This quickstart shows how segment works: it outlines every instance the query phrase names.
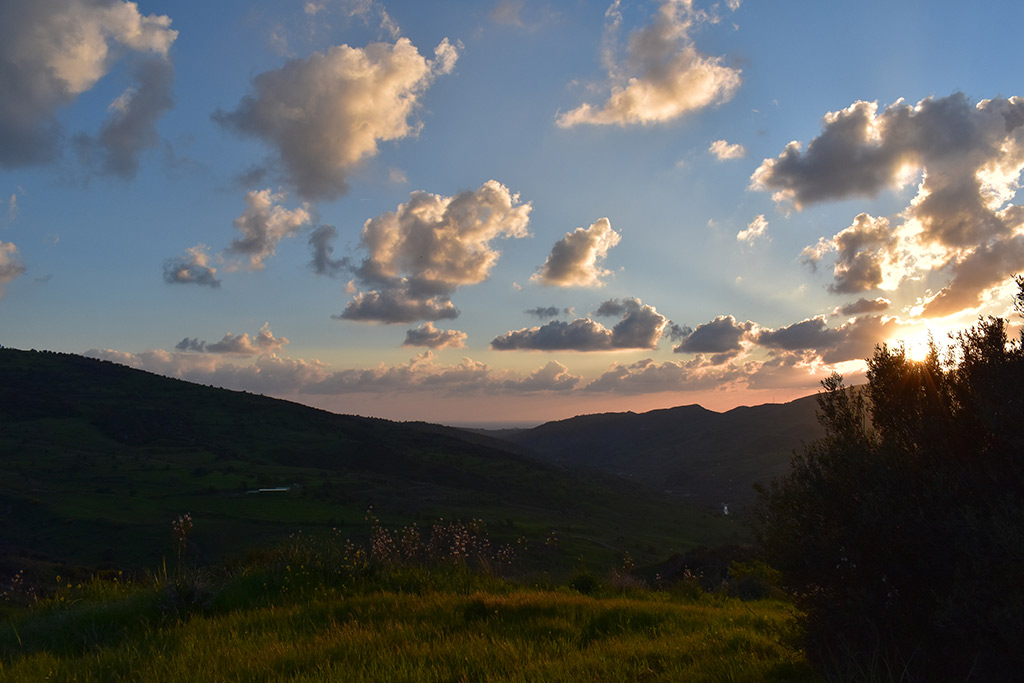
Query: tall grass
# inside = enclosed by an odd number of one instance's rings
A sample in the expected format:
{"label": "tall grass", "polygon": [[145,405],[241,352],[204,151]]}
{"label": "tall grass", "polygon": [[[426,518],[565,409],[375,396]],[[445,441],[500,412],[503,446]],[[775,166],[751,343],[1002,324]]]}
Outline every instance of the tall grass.
{"label": "tall grass", "polygon": [[[663,596],[593,597],[565,591],[509,587],[504,593],[481,591],[465,594],[442,591],[414,594],[390,591],[348,596],[340,594],[171,621],[145,620],[113,637],[69,649],[51,641],[27,646],[23,654],[5,655],[2,675],[6,680],[151,681],[187,680],[308,681],[544,681],[613,680],[759,681],[814,680],[805,660],[784,641],[790,625],[788,607],[778,603],[741,603],[730,600],[683,603],[670,601]],[[76,615],[80,626],[124,619],[122,613]],[[63,637],[75,635],[65,627]]]}
{"label": "tall grass", "polygon": [[[240,565],[215,571],[186,568],[134,583],[99,581],[63,588],[0,625],[0,680],[21,681],[443,681],[815,681],[803,654],[794,645],[794,616],[788,603],[769,600],[745,602],[723,595],[690,595],[596,581],[587,595],[569,587],[506,578],[510,549],[490,545],[481,523],[444,522],[417,536],[409,527],[390,531],[371,518],[371,541],[360,547],[336,537],[293,536],[287,542]],[[182,597],[198,584],[195,594],[206,596],[190,603]]]}

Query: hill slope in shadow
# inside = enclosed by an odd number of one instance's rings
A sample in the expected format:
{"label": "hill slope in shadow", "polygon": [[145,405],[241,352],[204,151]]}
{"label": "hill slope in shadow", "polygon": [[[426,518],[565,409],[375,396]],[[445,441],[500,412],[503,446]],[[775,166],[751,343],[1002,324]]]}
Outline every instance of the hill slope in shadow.
{"label": "hill slope in shadow", "polygon": [[[267,397],[198,385],[76,355],[0,349],[0,513],[10,520],[0,537],[0,558],[25,557],[96,564],[153,566],[173,551],[170,521],[188,511],[195,520],[194,552],[207,562],[273,541],[297,529],[365,533],[364,513],[371,505],[384,523],[428,525],[439,517],[485,520],[497,538],[545,537],[556,529],[564,540],[560,552],[572,557],[623,552],[651,556],[698,544],[728,541],[746,533],[739,525],[637,490],[637,486],[606,476],[576,476],[555,463],[534,460],[505,443],[438,426],[341,415]],[[248,494],[259,487],[288,489],[272,493]]]}
{"label": "hill slope in shadow", "polygon": [[588,467],[622,476],[706,505],[720,508],[723,503],[741,508],[750,504],[754,498],[753,485],[787,472],[793,452],[823,433],[816,419],[816,401],[813,395],[787,403],[736,408],[724,413],[713,412],[698,405],[689,405],[637,414],[631,412],[586,415],[548,423],[526,430],[503,434],[504,438],[553,462],[575,467]]}

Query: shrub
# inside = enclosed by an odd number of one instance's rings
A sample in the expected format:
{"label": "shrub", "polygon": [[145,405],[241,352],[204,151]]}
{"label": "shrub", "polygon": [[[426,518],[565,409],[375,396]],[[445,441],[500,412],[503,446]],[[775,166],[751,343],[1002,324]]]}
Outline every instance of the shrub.
{"label": "shrub", "polygon": [[[904,680],[1012,680],[1024,667],[1024,582],[1024,430],[1024,338],[1009,343],[1004,320],[991,317],[959,335],[944,361],[933,343],[928,359],[914,363],[901,348],[878,347],[868,363],[868,386],[851,390],[837,374],[826,380],[819,401],[819,418],[827,434],[794,457],[790,474],[761,491],[755,529],[770,562],[782,571],[787,585],[796,591],[807,614],[808,653],[836,676],[848,676],[864,662],[875,662],[871,669]],[[1024,305],[1024,278],[1019,278],[1018,306]]]}
{"label": "shrub", "polygon": [[574,590],[584,595],[591,595],[598,589],[599,583],[595,576],[589,572],[585,571],[579,571],[570,579],[569,586]]}

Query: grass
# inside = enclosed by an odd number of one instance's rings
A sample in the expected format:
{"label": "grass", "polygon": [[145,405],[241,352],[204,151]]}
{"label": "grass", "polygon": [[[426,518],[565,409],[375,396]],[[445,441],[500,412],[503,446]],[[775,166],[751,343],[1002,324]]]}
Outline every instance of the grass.
{"label": "grass", "polygon": [[[36,599],[23,586],[9,591],[5,618],[0,624],[0,679],[7,681],[130,681],[206,680],[227,681],[656,681],[815,681],[815,676],[797,643],[796,615],[791,604],[776,600],[741,601],[724,593],[709,594],[695,589],[693,582],[666,590],[650,590],[619,569],[603,582],[582,572],[565,586],[547,574],[524,573],[516,567],[518,549],[490,541],[481,522],[438,521],[427,530],[414,527],[388,528],[371,515],[368,541],[356,544],[338,535],[296,535],[242,564],[201,569],[182,561],[134,583],[116,574],[79,583],[61,577],[46,598]],[[180,542],[184,547],[189,531],[179,518]]]}
{"label": "grass", "polygon": [[39,606],[4,629],[0,675],[4,680],[147,681],[190,680],[247,681],[626,681],[630,680],[703,681],[816,681],[804,657],[788,643],[794,619],[790,604],[772,601],[743,602],[725,597],[676,598],[667,593],[639,590],[624,595],[606,591],[588,597],[560,587],[530,587],[492,579],[469,591],[446,587],[447,579],[414,592],[380,585],[365,590],[319,585],[291,593],[279,592],[264,604],[238,605],[197,615],[169,617],[158,609],[159,595],[151,589],[126,589],[122,597]]}

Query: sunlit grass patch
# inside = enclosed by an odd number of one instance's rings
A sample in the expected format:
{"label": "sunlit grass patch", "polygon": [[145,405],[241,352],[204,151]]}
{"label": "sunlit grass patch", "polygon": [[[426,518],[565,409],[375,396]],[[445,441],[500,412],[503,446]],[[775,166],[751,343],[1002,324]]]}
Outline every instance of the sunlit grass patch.
{"label": "sunlit grass patch", "polygon": [[[815,680],[801,653],[788,644],[793,617],[788,604],[769,601],[743,603],[723,597],[681,602],[654,591],[628,596],[584,596],[567,589],[539,589],[505,584],[498,590],[479,590],[470,593],[435,590],[414,594],[387,590],[353,595],[321,593],[315,601],[295,600],[168,621],[155,617],[131,594],[101,614],[85,604],[61,610],[78,628],[58,627],[63,639],[81,641],[78,647],[61,646],[54,640],[36,640],[31,651],[21,656],[6,650],[3,675],[10,680],[126,680],[469,681],[685,680],[706,681]],[[124,611],[135,615],[135,624],[102,640],[82,640],[90,625],[117,623]],[[22,629],[56,628],[52,617],[40,612],[19,621]]]}

